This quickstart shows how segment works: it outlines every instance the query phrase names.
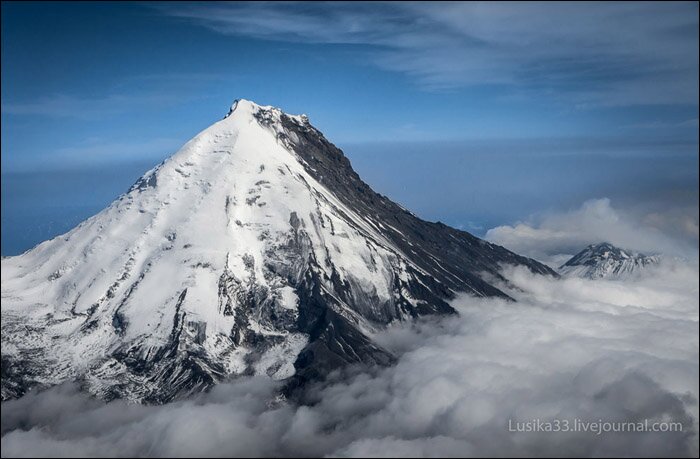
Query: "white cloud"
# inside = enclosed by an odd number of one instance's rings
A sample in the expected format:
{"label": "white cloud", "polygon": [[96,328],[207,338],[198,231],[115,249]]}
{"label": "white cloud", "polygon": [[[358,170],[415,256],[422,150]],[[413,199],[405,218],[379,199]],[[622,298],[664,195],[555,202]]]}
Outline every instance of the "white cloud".
{"label": "white cloud", "polygon": [[59,147],[54,150],[39,153],[33,158],[19,157],[7,162],[7,169],[11,169],[12,173],[52,171],[66,171],[85,168],[106,167],[121,163],[146,164],[151,163],[155,164],[177,151],[184,143],[184,139],[168,138],[156,138],[143,140],[135,139],[124,141],[116,141],[115,140],[96,138],[88,138],[74,146]]}
{"label": "white cloud", "polygon": [[652,253],[663,253],[671,255],[688,257],[697,250],[697,209],[670,209],[637,215],[614,208],[608,198],[587,200],[580,208],[560,213],[551,213],[533,217],[527,222],[520,222],[511,226],[505,225],[490,229],[485,236],[487,240],[504,246],[518,253],[532,257],[556,266],[591,243],[607,242],[628,249]]}
{"label": "white cloud", "polygon": [[[463,297],[454,302],[461,316],[394,327],[376,337],[401,356],[393,368],[357,369],[334,375],[328,383],[309,389],[302,405],[274,402],[275,384],[265,379],[249,379],[221,385],[199,398],[163,406],[135,406],[116,401],[105,405],[85,398],[67,386],[2,404],[3,456],[61,455],[174,456],[501,456],[505,455],[544,456],[698,456],[698,265],[675,262],[648,271],[645,277],[628,281],[557,279],[534,276],[524,269],[508,269],[505,273],[519,302]],[[526,421],[534,418],[594,421],[670,421],[683,423],[683,433],[509,433],[508,422]]]}
{"label": "white cloud", "polygon": [[3,115],[28,116],[43,116],[51,118],[72,118],[88,121],[110,117],[139,110],[168,108],[194,100],[207,98],[207,95],[194,95],[195,90],[204,82],[231,80],[230,76],[212,73],[176,73],[172,74],[143,74],[126,77],[112,87],[95,97],[58,93],[44,96],[31,100],[4,100],[1,107]]}
{"label": "white cloud", "polygon": [[536,98],[553,97],[581,107],[593,105],[696,104],[698,73],[697,6],[689,3],[612,3],[594,6],[584,3],[532,3],[500,4],[496,2],[451,2],[426,4],[406,2],[374,2],[292,3],[256,2],[235,4],[169,4],[155,6],[167,15],[192,22],[223,34],[293,42],[366,45],[374,48],[364,53],[376,66],[410,75],[425,89],[440,90],[479,84],[511,86],[514,95],[528,95]]}
{"label": "white cloud", "polygon": [[78,146],[58,148],[46,160],[55,165],[90,165],[113,161],[128,161],[161,159],[177,151],[183,143],[182,139],[168,138],[155,138],[140,142],[136,141],[120,142],[106,142],[99,139],[87,140]]}
{"label": "white cloud", "polygon": [[76,97],[63,94],[58,94],[28,102],[10,102],[2,104],[2,114],[16,115],[44,116],[58,118],[68,117],[89,120],[119,114],[138,108],[150,107],[155,104],[166,105],[172,105],[180,100],[172,95],[162,94],[144,94],[133,96],[129,96],[121,94],[112,94],[97,98]]}

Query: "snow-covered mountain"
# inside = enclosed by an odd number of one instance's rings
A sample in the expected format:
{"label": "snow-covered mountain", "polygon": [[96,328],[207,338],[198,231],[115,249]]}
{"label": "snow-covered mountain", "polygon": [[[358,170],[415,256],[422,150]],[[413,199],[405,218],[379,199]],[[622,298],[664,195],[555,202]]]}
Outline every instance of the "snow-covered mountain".
{"label": "snow-covered mountain", "polygon": [[202,390],[222,380],[244,374],[265,374],[297,385],[347,363],[388,364],[393,356],[372,341],[371,333],[389,323],[426,314],[454,313],[447,301],[460,291],[479,296],[507,296],[495,286],[501,263],[525,265],[537,273],[556,275],[549,267],[442,224],[426,222],[369,188],[352,169],[347,158],[302,116],[288,115],[275,108],[239,99],[224,119],[205,129],[164,162],[149,171],[111,205],[67,233],[44,243],[21,255],[2,259],[2,399],[20,396],[30,388],[76,379],[95,396],[159,403]]}
{"label": "snow-covered mountain", "polygon": [[655,264],[660,261],[660,257],[655,255],[647,255],[625,250],[604,242],[590,245],[575,255],[559,268],[560,275],[575,277],[583,277],[592,279],[609,278],[620,278],[629,276],[648,266]]}

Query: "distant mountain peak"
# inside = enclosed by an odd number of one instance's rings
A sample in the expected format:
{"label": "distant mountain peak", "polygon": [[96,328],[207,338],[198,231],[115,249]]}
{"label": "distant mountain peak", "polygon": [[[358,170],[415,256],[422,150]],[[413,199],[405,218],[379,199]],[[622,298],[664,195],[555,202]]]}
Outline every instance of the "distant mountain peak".
{"label": "distant mountain peak", "polygon": [[622,250],[608,242],[599,242],[601,243],[594,244],[590,244],[587,248],[587,249],[592,250]]}
{"label": "distant mountain peak", "polygon": [[71,230],[19,256],[2,259],[2,399],[20,396],[31,387],[77,380],[101,399],[122,398],[137,401],[161,402],[209,388],[220,381],[241,375],[259,374],[300,384],[348,363],[389,364],[394,357],[371,339],[372,333],[392,322],[409,320],[422,315],[455,313],[448,303],[459,291],[478,296],[508,297],[492,280],[501,280],[501,264],[523,265],[537,273],[556,275],[550,268],[459,230],[422,220],[372,189],[361,180],[342,151],[333,145],[302,115],[289,115],[277,108],[238,99],[227,116],[195,136],[175,154],[151,170],[108,207]]}
{"label": "distant mountain peak", "polygon": [[564,275],[569,276],[583,277],[595,279],[600,278],[618,278],[628,276],[648,266],[658,263],[661,258],[657,255],[647,255],[617,247],[607,242],[591,244],[575,255],[565,263],[559,267],[559,272]]}

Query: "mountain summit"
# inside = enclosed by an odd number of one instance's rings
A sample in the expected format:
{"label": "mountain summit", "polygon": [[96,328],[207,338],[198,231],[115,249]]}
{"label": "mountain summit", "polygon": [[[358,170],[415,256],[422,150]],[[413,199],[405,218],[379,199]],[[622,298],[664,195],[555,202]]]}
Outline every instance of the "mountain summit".
{"label": "mountain summit", "polygon": [[500,264],[525,265],[536,273],[555,274],[549,267],[442,224],[426,222],[373,190],[359,178],[342,152],[313,127],[305,116],[287,115],[277,108],[238,99],[225,118],[199,133],[175,154],[151,170],[108,207],[69,232],[40,244],[23,255],[2,259],[2,399],[18,397],[32,387],[77,380],[93,394],[104,399],[120,398],[158,403],[206,389],[220,381],[239,375],[264,374],[277,379],[295,378],[297,385],[349,363],[389,364],[393,356],[372,341],[372,332],[394,321],[408,320],[421,315],[455,313],[447,301],[460,291],[477,296],[508,296],[492,283],[501,279]]}
{"label": "mountain summit", "polygon": [[559,272],[563,275],[568,276],[586,277],[591,279],[610,278],[619,278],[631,275],[648,266],[658,263],[660,260],[659,256],[641,254],[619,248],[606,242],[590,245],[575,255],[559,268]]}

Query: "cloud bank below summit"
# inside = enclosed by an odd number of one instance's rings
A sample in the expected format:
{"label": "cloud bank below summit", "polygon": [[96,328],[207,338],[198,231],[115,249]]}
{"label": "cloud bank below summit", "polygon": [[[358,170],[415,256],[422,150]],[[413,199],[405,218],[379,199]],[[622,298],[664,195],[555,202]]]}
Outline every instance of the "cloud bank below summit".
{"label": "cloud bank below summit", "polygon": [[491,228],[484,237],[491,242],[504,246],[514,251],[557,267],[571,256],[590,244],[605,242],[628,249],[649,253],[659,253],[676,257],[697,257],[698,239],[698,217],[697,202],[694,206],[682,207],[669,205],[662,210],[633,211],[614,207],[609,198],[587,200],[579,208],[557,213],[547,213],[531,217],[528,221]]}
{"label": "cloud bank below summit", "polygon": [[[535,455],[588,456],[614,455],[637,456],[698,456],[698,264],[671,260],[646,272],[642,278],[625,281],[561,279],[534,276],[522,269],[505,270],[518,303],[463,297],[454,302],[460,316],[393,327],[375,338],[400,356],[396,366],[382,369],[355,369],[332,377],[330,381],[309,390],[305,406],[281,402],[275,398],[276,384],[256,377],[223,384],[196,399],[159,406],[133,406],[118,401],[106,404],[85,398],[68,385],[2,404],[2,456],[69,455],[160,456],[470,456]],[[684,431],[671,433],[509,432],[507,424],[534,419],[633,422],[647,420],[681,422]]]}

